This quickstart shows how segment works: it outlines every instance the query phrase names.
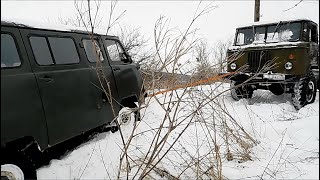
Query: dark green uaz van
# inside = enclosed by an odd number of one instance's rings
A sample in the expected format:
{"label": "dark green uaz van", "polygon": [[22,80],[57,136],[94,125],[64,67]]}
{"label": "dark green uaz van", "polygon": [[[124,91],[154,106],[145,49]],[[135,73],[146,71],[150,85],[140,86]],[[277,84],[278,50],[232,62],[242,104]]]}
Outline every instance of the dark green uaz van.
{"label": "dark green uaz van", "polygon": [[[101,127],[112,126],[111,122],[117,117],[121,108],[126,107],[137,109],[136,103],[142,103],[145,96],[142,79],[139,70],[139,66],[133,62],[117,37],[97,34],[91,35],[85,31],[75,30],[62,30],[34,27],[21,23],[2,21],[1,26],[1,177],[29,178],[36,179],[36,165],[43,151],[47,149],[72,138]],[[138,120],[139,114],[136,110],[135,115]]]}

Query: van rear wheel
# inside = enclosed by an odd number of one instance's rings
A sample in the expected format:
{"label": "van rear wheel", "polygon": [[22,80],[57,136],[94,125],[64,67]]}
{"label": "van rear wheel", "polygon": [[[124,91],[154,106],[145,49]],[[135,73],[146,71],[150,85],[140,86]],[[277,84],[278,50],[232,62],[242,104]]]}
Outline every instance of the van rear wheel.
{"label": "van rear wheel", "polygon": [[15,179],[37,179],[36,168],[34,164],[28,157],[21,152],[17,153],[14,153],[10,152],[10,154],[6,153],[4,157],[1,161],[1,179],[10,179],[8,180]]}
{"label": "van rear wheel", "polygon": [[17,166],[14,164],[3,164],[5,165],[1,165],[1,179],[16,180],[24,179],[24,174],[22,170],[19,166]]}

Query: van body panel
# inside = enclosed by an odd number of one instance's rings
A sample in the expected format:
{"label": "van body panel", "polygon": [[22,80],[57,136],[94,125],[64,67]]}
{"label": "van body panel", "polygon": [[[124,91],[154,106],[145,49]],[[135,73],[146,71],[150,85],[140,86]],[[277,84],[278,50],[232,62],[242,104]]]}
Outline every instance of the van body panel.
{"label": "van body panel", "polygon": [[27,56],[20,34],[17,28],[5,27],[1,27],[1,33],[8,33],[14,37],[20,57],[21,63],[21,67],[5,68],[1,68],[1,144],[6,143],[16,139],[22,138],[28,136],[32,137],[37,140],[38,143],[42,149],[47,148],[48,142],[46,123],[40,95],[36,79],[31,69]]}
{"label": "van body panel", "polygon": [[[26,136],[31,137],[37,142],[42,150],[43,150],[94,129],[111,123],[116,117],[121,107],[121,101],[129,97],[134,97],[139,98],[142,88],[142,78],[137,66],[132,62],[130,56],[126,53],[127,59],[116,62],[113,62],[104,46],[104,38],[114,39],[120,42],[117,37],[94,34],[92,37],[88,33],[77,31],[62,31],[46,29],[39,29],[20,24],[2,22],[1,27],[2,33],[9,33],[14,36],[21,61],[21,65],[17,67],[7,68],[7,66],[1,67],[1,140],[2,149],[8,144]],[[83,39],[93,39],[97,39],[102,57],[102,63],[92,62],[92,57],[88,58],[83,43]],[[69,47],[71,42],[73,50],[72,52],[67,49],[67,43],[56,43],[62,39],[68,39]],[[64,55],[74,58],[77,61],[69,61]],[[133,101],[138,99],[129,98]]]}
{"label": "van body panel", "polygon": [[[110,55],[108,54],[108,58],[110,59],[110,64],[113,71],[114,78],[117,86],[119,96],[123,99],[129,97],[135,97],[139,100],[141,93],[142,95],[143,88],[142,90],[143,84],[140,72],[137,64],[121,61],[114,61]],[[118,42],[120,42],[118,38],[113,38],[105,36],[102,36],[102,41],[105,42],[105,40],[112,40]],[[108,52],[107,45],[108,44],[104,43],[104,47],[106,52],[108,53]],[[119,44],[123,50],[124,51],[125,51],[121,44],[119,43]]]}
{"label": "van body panel", "polygon": [[[89,65],[84,54],[80,54],[77,37],[71,33],[52,32],[37,30],[22,29],[21,31],[28,54],[33,63],[31,63],[32,68],[39,84],[40,92],[48,126],[49,139],[49,143],[51,146],[104,124],[112,121],[112,113],[110,103],[103,103],[102,96],[103,92],[99,88],[100,86],[95,68]],[[31,45],[29,39],[30,36],[59,37],[63,37],[72,38],[75,42],[78,51],[78,55],[80,59],[79,63],[64,65],[59,64],[47,66],[38,65],[33,54]],[[50,78],[52,80],[47,83],[46,77]],[[110,68],[105,70],[110,72]]]}

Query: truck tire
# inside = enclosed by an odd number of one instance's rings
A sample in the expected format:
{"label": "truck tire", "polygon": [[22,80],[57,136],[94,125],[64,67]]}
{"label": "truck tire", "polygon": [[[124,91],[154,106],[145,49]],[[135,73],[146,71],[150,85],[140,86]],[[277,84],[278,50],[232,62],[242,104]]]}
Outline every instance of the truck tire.
{"label": "truck tire", "polygon": [[292,95],[292,102],[294,107],[298,110],[305,106],[305,105],[313,103],[315,101],[316,93],[317,86],[315,77],[314,76],[312,72],[305,77],[300,78],[298,82],[295,83]]}
{"label": "truck tire", "polygon": [[252,98],[253,92],[252,88],[251,87],[247,85],[243,85],[238,87],[234,87],[236,86],[242,83],[243,82],[240,82],[232,81],[230,85],[231,92],[231,96],[233,99],[237,101],[243,98],[249,99]]}

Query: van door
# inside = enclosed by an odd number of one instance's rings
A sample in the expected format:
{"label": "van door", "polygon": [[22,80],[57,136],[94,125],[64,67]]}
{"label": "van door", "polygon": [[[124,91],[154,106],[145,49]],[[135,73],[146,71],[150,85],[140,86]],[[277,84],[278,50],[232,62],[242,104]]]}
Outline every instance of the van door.
{"label": "van door", "polygon": [[32,72],[24,46],[18,28],[12,27],[2,27],[1,28],[1,142],[3,143],[24,137],[33,137],[38,143],[42,149],[47,148],[48,142],[47,130],[45,118],[40,96],[35,76]]}
{"label": "van door", "polygon": [[138,72],[139,67],[134,63],[130,62],[129,58],[125,52],[125,51],[118,39],[106,37],[103,38],[105,48],[107,52],[110,59],[110,63],[115,79],[120,99],[128,98],[129,97],[133,97],[137,98],[136,100],[138,101],[140,95],[143,90],[142,87],[142,80],[139,70]]}
{"label": "van door", "polygon": [[98,116],[101,118],[108,120],[108,122],[112,122],[109,120],[111,116],[113,120],[116,117],[120,108],[119,98],[112,70],[108,60],[107,56],[103,50],[103,43],[99,37],[95,37],[93,40],[89,35],[82,35],[81,41],[85,54],[85,60],[86,58],[91,71],[93,79],[92,83],[93,87],[97,94],[99,94],[99,99],[103,101],[102,108],[112,109],[112,114],[103,114],[111,111],[104,112],[100,112]]}
{"label": "van door", "polygon": [[[93,78],[92,67],[88,67],[86,62],[81,57],[79,51],[79,42],[75,41],[76,33],[50,31],[32,30],[21,30],[28,54],[31,59],[31,64],[39,85],[41,95],[48,125],[49,140],[49,144],[53,145],[75,136],[106,123],[107,117],[103,118],[97,118],[97,112],[102,110],[100,102],[102,101],[101,94],[97,94],[93,87]],[[111,111],[110,108],[105,108],[106,111]]]}

